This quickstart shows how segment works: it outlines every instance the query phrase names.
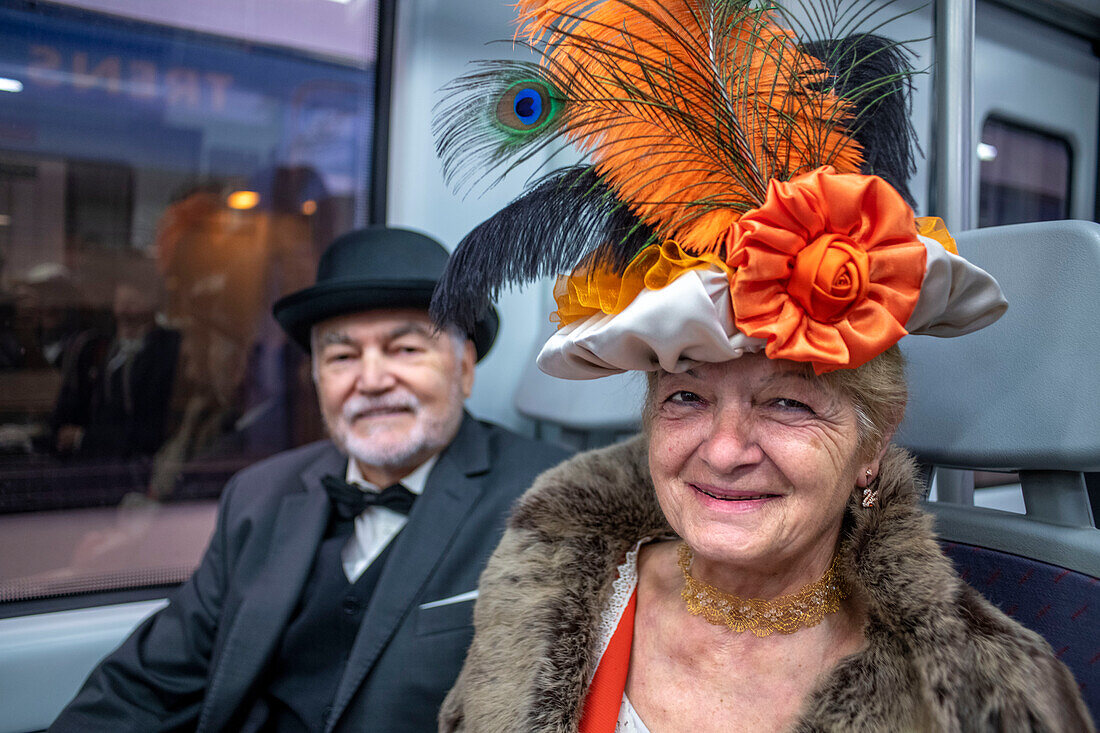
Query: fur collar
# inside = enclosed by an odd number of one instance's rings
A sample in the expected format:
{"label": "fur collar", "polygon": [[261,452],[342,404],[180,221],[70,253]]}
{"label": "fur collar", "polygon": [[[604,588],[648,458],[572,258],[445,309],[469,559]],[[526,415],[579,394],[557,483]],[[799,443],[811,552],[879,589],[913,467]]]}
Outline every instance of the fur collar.
{"label": "fur collar", "polygon": [[[860,595],[868,607],[867,649],[847,658],[826,675],[807,701],[794,731],[972,730],[1091,730],[1072,678],[1041,638],[1010,620],[960,581],[932,534],[931,518],[917,508],[921,492],[912,461],[901,449],[891,448],[880,465],[878,506],[864,510],[855,491],[849,501],[841,545],[842,573],[851,593]],[[649,476],[645,441],[637,438],[621,445],[583,454],[541,476],[516,507],[507,532],[482,577],[480,597],[475,610],[476,635],[465,666],[441,713],[441,730],[576,732],[586,685],[592,669],[600,615],[609,598],[618,565],[639,539],[673,534],[659,508]]]}

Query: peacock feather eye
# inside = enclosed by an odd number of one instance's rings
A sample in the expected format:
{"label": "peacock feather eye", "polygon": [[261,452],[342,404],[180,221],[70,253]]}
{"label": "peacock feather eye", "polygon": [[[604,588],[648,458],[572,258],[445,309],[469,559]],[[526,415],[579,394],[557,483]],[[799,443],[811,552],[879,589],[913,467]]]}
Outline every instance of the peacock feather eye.
{"label": "peacock feather eye", "polygon": [[508,87],[499,100],[496,107],[496,120],[507,128],[523,131],[533,131],[542,127],[553,117],[556,110],[555,96],[549,84],[533,79],[526,79],[515,83]]}

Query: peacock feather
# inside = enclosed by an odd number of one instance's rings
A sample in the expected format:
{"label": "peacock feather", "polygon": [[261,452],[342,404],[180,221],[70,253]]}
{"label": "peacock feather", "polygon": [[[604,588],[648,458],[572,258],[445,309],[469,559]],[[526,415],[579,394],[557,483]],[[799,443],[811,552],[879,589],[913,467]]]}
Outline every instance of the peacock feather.
{"label": "peacock feather", "polygon": [[564,145],[561,136],[565,115],[563,95],[550,75],[539,64],[519,61],[481,61],[474,64],[476,70],[453,81],[443,89],[445,104],[437,105],[433,127],[437,150],[443,162],[446,181],[450,184],[471,183],[481,174],[504,164],[497,178],[503,177],[516,166],[541,153],[550,144]]}

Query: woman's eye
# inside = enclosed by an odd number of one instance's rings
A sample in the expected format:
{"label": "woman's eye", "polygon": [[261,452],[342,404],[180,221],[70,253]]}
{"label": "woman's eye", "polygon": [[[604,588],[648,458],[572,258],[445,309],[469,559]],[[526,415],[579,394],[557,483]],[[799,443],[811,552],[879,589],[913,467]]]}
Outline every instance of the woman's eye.
{"label": "woman's eye", "polygon": [[695,393],[686,390],[682,390],[673,393],[667,398],[669,402],[680,404],[697,404],[703,402],[702,398]]}
{"label": "woman's eye", "polygon": [[778,398],[773,401],[774,405],[784,410],[800,411],[813,414],[814,410],[804,403],[790,398]]}

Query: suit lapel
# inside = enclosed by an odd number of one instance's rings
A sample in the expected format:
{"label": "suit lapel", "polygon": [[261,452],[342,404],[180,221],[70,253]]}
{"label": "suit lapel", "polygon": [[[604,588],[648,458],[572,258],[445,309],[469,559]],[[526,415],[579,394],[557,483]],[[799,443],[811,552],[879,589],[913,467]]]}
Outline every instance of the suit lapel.
{"label": "suit lapel", "polygon": [[422,496],[417,500],[405,526],[395,539],[395,546],[372,597],[367,613],[360,628],[334,701],[334,712],[325,730],[331,731],[385,647],[409,612],[414,602],[482,492],[482,476],[489,471],[488,443],[484,428],[467,414],[455,439],[444,452],[429,477]]}
{"label": "suit lapel", "polygon": [[320,482],[321,477],[330,473],[341,475],[347,460],[334,448],[300,473],[303,490],[289,493],[282,498],[273,528],[269,554],[262,569],[245,592],[241,605],[234,617],[212,678],[199,730],[216,730],[223,727],[246,697],[249,688],[260,674],[277,645],[302,591],[329,518],[330,504]]}

